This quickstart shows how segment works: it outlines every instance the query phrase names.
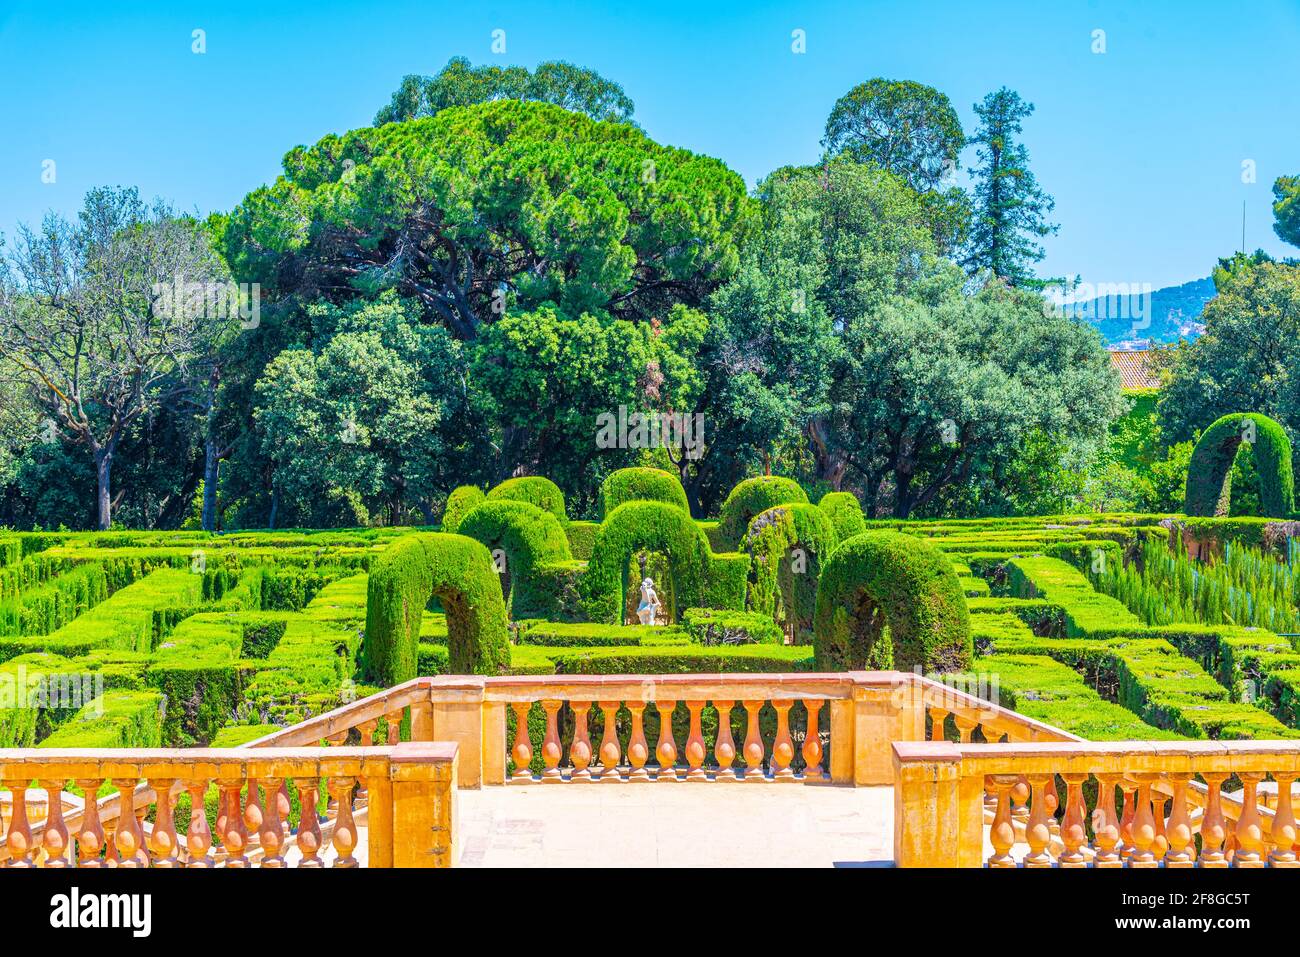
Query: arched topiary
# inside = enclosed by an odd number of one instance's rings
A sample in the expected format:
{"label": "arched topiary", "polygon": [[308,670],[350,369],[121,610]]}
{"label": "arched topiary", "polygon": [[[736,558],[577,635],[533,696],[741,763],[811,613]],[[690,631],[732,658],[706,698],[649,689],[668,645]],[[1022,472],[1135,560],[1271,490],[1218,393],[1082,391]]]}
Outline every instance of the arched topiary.
{"label": "arched topiary", "polygon": [[821,566],[833,552],[838,542],[838,536],[831,521],[820,507],[804,503],[796,503],[773,507],[759,514],[751,522],[742,546],[752,557],[748,605],[750,610],[768,615],[774,622],[792,627],[796,635],[811,630],[814,616],[817,584]]}
{"label": "arched topiary", "polygon": [[623,582],[630,556],[640,549],[666,555],[671,571],[677,608],[668,610],[675,621],[687,607],[701,607],[712,557],[707,537],[685,511],[662,502],[632,501],[619,506],[611,512],[598,531],[582,585],[584,604],[592,621],[621,625],[623,589],[632,583]]}
{"label": "arched topiary", "polygon": [[507,597],[512,617],[516,619],[549,617],[553,610],[546,589],[539,590],[537,572],[541,565],[572,561],[572,556],[564,529],[554,515],[524,501],[484,501],[468,513],[460,523],[459,534],[476,540],[491,550],[501,549],[505,554],[511,589]]}
{"label": "arched topiary", "polygon": [[551,513],[564,524],[568,521],[563,493],[557,485],[548,478],[537,476],[525,476],[507,479],[489,491],[486,497],[490,500],[511,500],[527,502]]}
{"label": "arched topiary", "polygon": [[807,495],[799,484],[791,479],[777,476],[763,476],[744,480],[735,486],[721,507],[718,536],[727,551],[738,548],[754,516],[777,505],[808,502]]}
{"label": "arched topiary", "polygon": [[[829,671],[867,667],[946,672],[969,668],[974,650],[964,593],[948,557],[925,540],[894,532],[870,532],[841,543],[822,567],[817,596],[813,646],[818,670]],[[880,641],[887,625],[891,642]]]}
{"label": "arched topiary", "polygon": [[416,677],[418,640],[423,613],[431,597],[437,595],[447,616],[450,673],[468,674],[500,674],[508,668],[510,661],[508,626],[499,581],[487,548],[471,538],[443,533],[424,533],[401,537],[391,544],[375,559],[369,574],[366,629],[362,658],[365,680],[385,688]]}
{"label": "arched topiary", "polygon": [[602,483],[600,492],[601,518],[611,513],[614,509],[628,501],[658,501],[673,505],[689,512],[688,498],[678,476],[661,469],[646,467],[631,467],[616,470],[608,475]]}
{"label": "arched topiary", "polygon": [[860,503],[856,496],[848,492],[827,492],[819,501],[818,506],[827,516],[833,525],[840,541],[844,541],[868,530]]}
{"label": "arched topiary", "polygon": [[1291,444],[1282,426],[1273,419],[1257,413],[1241,413],[1221,417],[1207,428],[1196,445],[1190,461],[1183,512],[1190,516],[1226,516],[1229,512],[1231,493],[1231,467],[1242,440],[1251,442],[1260,483],[1261,503],[1266,517],[1287,517],[1295,511],[1295,502]]}
{"label": "arched topiary", "polygon": [[486,499],[486,495],[479,487],[466,485],[455,488],[448,498],[441,525],[441,531],[445,533],[456,533],[462,520],[467,513]]}

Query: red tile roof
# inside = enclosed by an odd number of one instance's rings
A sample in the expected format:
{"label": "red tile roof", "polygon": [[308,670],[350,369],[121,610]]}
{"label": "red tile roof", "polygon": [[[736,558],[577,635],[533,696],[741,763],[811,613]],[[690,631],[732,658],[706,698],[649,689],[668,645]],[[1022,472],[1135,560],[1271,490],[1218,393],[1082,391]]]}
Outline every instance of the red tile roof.
{"label": "red tile roof", "polygon": [[1158,389],[1161,384],[1153,360],[1153,353],[1149,350],[1110,350],[1111,365],[1120,373],[1123,389]]}

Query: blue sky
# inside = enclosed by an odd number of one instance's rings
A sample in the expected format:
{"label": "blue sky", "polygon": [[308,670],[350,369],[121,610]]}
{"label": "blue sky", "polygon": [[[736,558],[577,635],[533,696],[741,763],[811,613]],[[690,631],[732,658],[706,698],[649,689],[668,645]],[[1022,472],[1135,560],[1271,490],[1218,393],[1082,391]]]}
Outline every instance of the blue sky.
{"label": "blue sky", "polygon": [[[116,12],[112,3],[0,1],[0,230],[11,236],[17,221],[36,222],[49,208],[71,214],[92,185],[125,183],[199,213],[233,207],[249,190],[276,177],[285,151],[329,133],[367,125],[405,73],[434,73],[454,54],[474,61],[533,65],[545,59],[569,59],[619,81],[636,103],[638,120],[654,139],[720,157],[751,183],[780,165],[816,161],[826,115],[839,95],[872,76],[914,79],[949,95],[969,133],[974,127],[973,102],[1000,85],[1012,86],[1037,107],[1024,136],[1039,183],[1056,198],[1060,235],[1047,240],[1046,275],[1081,274],[1084,281],[1174,284],[1207,275],[1215,260],[1239,247],[1244,200],[1247,247],[1294,255],[1272,232],[1270,185],[1277,175],[1300,173],[1300,0],[1228,2],[1033,2],[675,3],[654,4],[317,2],[138,3]],[[206,30],[207,53],[191,53],[191,31]],[[506,55],[490,52],[494,29],[506,30]],[[791,53],[791,31],[806,33],[806,54]],[[1255,162],[1257,183],[1242,183],[1242,162]],[[1094,30],[1105,30],[1106,53],[1092,53]],[[42,163],[55,160],[55,183],[42,183]]]}

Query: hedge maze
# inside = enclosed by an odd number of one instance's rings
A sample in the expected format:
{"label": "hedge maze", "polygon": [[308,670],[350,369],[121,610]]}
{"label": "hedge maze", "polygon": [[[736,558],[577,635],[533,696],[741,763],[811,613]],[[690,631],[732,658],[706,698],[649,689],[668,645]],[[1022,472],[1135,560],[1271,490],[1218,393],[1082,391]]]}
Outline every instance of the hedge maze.
{"label": "hedge maze", "polygon": [[[1294,643],[1300,576],[1292,573],[1294,523],[1285,520],[1126,514],[928,521],[867,520],[853,495],[831,492],[814,504],[796,482],[774,477],[746,480],[729,495],[716,521],[692,518],[675,475],[641,467],[614,473],[603,483],[596,522],[570,518],[561,490],[544,478],[514,478],[491,490],[460,488],[449,498],[443,528],[239,533],[0,533],[0,696],[0,747],[127,747],[238,744],[416,675],[773,672],[894,667],[995,684],[1001,704],[1091,739],[1300,737],[1300,655]],[[633,624],[638,582],[653,577],[667,623],[649,627]],[[1279,469],[1278,488],[1290,491],[1289,473]]]}

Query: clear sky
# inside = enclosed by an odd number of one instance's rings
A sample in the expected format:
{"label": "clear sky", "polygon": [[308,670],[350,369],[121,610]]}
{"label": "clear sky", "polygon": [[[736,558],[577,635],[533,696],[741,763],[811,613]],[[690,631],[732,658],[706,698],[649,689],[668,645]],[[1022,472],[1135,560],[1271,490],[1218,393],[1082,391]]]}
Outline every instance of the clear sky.
{"label": "clear sky", "polygon": [[[826,115],[839,95],[874,76],[918,80],[947,93],[971,133],[974,102],[999,85],[1009,85],[1038,107],[1024,134],[1040,185],[1056,198],[1060,234],[1048,240],[1043,272],[1098,282],[1150,282],[1157,287],[1206,276],[1217,258],[1240,247],[1244,200],[1247,247],[1294,255],[1271,231],[1271,184],[1276,175],[1300,173],[1300,0],[1104,2],[1100,0],[792,3],[626,2],[605,5],[549,2],[311,2],[133,3],[0,0],[0,229],[10,236],[17,221],[35,222],[49,209],[73,213],[88,187],[124,184],[199,213],[228,208],[279,172],[281,157],[293,146],[368,123],[405,73],[434,73],[453,55],[505,65],[565,58],[621,82],[635,102],[637,120],[655,140],[721,157],[750,184],[781,164],[815,162]],[[492,54],[492,31],[505,30],[506,53]],[[206,54],[191,52],[194,29],[206,32]],[[806,53],[793,54],[791,34],[805,31]],[[1254,161],[1257,181],[1243,184],[1242,162]],[[1092,53],[1096,30],[1105,30],[1105,53]],[[45,160],[54,160],[55,182],[42,182]]]}

